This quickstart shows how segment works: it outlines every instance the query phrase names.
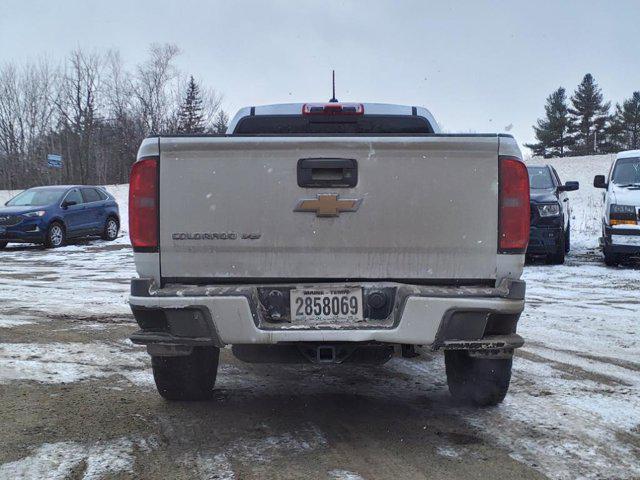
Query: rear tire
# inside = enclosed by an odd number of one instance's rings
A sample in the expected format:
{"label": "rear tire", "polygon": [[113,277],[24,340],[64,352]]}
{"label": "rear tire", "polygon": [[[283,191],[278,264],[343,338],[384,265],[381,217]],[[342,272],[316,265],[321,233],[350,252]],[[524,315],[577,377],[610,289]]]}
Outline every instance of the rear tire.
{"label": "rear tire", "polygon": [[154,378],[159,394],[167,400],[181,400],[190,401],[211,399],[213,395],[219,359],[219,348],[213,347],[194,347],[190,355],[174,357],[152,356],[152,365]]}
{"label": "rear tire", "polygon": [[620,256],[617,254],[610,252],[605,249],[604,252],[604,260],[606,265],[609,266],[617,266],[620,262]]}
{"label": "rear tire", "polygon": [[0,250],[4,249],[7,245],[9,243],[6,241],[0,241]]}
{"label": "rear tire", "polygon": [[46,234],[45,243],[46,248],[56,248],[60,247],[64,245],[66,241],[66,236],[64,227],[62,223],[56,221],[51,224],[48,229]]}
{"label": "rear tire", "polygon": [[116,239],[118,235],[119,229],[119,224],[117,220],[113,217],[109,217],[106,221],[103,231],[101,236],[103,240],[112,241]]}
{"label": "rear tire", "polygon": [[470,357],[467,351],[445,351],[445,361],[448,387],[451,394],[454,399],[479,406],[492,406],[501,403],[505,397],[509,387],[512,365],[512,359],[490,359]]}

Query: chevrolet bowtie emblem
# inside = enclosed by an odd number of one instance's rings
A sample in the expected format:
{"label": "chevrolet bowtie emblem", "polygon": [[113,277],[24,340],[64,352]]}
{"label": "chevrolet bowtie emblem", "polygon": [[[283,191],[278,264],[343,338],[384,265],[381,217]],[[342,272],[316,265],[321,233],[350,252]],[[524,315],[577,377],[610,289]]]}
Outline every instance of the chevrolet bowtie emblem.
{"label": "chevrolet bowtie emblem", "polygon": [[363,199],[339,199],[339,194],[318,194],[316,199],[304,199],[299,202],[294,210],[297,212],[313,212],[319,217],[334,217],[339,216],[341,212],[352,212],[357,211]]}

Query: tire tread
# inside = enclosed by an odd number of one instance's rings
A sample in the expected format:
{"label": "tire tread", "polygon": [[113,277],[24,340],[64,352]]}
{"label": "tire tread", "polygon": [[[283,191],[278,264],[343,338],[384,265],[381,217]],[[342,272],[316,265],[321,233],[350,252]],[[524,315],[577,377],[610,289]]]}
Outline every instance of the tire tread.
{"label": "tire tread", "polygon": [[474,358],[464,351],[445,351],[445,362],[448,386],[451,394],[455,399],[480,406],[492,406],[501,403],[506,396],[510,383],[512,364],[512,359],[494,359]]}
{"label": "tire tread", "polygon": [[215,384],[219,359],[219,349],[215,347],[194,347],[190,355],[174,357],[152,356],[152,366],[154,378],[159,394],[167,400],[207,400],[212,398]]}

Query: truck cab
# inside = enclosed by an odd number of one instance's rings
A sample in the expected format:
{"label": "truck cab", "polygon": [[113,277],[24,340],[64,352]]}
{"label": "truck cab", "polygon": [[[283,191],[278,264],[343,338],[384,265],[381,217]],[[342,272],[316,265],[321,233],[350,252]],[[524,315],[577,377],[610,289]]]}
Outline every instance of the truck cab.
{"label": "truck cab", "polygon": [[529,236],[529,179],[517,145],[512,136],[495,134],[443,134],[429,110],[414,106],[335,102],[257,106],[241,109],[223,136],[163,136],[144,139],[130,177],[130,234],[139,278],[132,280],[130,304],[140,328],[131,341],[148,346],[158,390],[166,399],[204,399],[212,396],[220,350],[228,345],[236,357],[246,362],[336,364],[386,362],[398,351],[407,353],[417,346],[444,350],[450,391],[454,397],[481,405],[498,404],[508,391],[513,351],[524,343],[515,330],[524,305],[524,282],[520,280]]}

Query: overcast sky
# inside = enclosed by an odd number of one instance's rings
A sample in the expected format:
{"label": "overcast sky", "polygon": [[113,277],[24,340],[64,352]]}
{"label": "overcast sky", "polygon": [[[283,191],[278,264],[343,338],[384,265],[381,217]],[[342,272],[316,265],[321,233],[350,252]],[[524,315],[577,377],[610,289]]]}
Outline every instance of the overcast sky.
{"label": "overcast sky", "polygon": [[571,93],[586,72],[591,72],[613,103],[640,89],[640,1],[465,1],[238,1],[42,0],[0,0],[0,61],[33,59],[43,54],[60,59],[77,46],[100,49],[117,48],[131,65],[143,59],[150,42],[172,42],[183,50],[177,65],[224,94],[224,107],[232,113],[241,106],[294,101],[324,101],[330,98],[330,71],[335,67],[337,79],[337,98],[342,101],[373,101],[427,106],[448,132],[512,132],[521,144],[533,140],[532,124],[542,115],[545,97],[560,85]]}

